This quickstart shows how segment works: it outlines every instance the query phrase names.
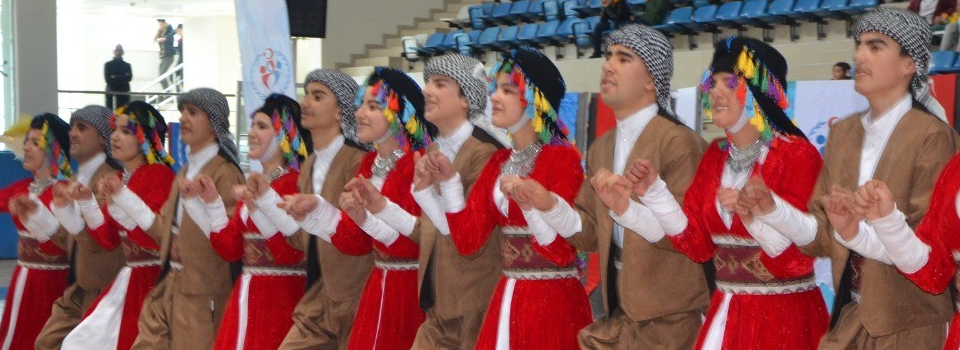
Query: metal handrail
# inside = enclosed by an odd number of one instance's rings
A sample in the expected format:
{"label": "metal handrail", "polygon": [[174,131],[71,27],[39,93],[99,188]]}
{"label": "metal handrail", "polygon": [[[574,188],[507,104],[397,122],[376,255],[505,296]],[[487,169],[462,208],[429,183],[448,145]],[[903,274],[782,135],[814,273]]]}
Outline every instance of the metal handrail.
{"label": "metal handrail", "polygon": [[171,67],[168,71],[161,75],[156,78],[140,88],[138,90],[144,91],[155,86],[165,79],[183,69],[184,63],[180,63],[175,66]]}

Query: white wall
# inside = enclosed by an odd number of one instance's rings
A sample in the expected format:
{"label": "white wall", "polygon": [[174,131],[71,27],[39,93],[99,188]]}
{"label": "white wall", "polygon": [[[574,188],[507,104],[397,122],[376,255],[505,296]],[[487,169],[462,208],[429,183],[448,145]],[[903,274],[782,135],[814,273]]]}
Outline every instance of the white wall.
{"label": "white wall", "polygon": [[56,13],[55,0],[14,0],[12,4],[13,20],[13,64],[10,69],[14,75],[15,115],[27,114],[31,115],[44,112],[55,112],[57,107],[57,67],[58,52],[55,43],[57,34],[54,15]]}

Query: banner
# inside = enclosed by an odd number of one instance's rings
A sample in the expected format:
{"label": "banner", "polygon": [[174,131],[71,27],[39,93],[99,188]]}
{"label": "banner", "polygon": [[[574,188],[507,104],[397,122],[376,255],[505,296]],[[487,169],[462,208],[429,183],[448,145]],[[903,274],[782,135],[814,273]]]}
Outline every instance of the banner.
{"label": "banner", "polygon": [[295,88],[292,48],[286,3],[284,0],[235,0],[236,14],[242,64],[243,86],[242,90],[244,109],[248,115],[261,106],[266,98],[273,93],[280,93],[297,100]]}
{"label": "banner", "polygon": [[828,81],[809,81],[789,82],[788,93],[791,104],[787,114],[805,134],[810,142],[822,153],[826,142],[830,127],[840,120],[855,113],[864,111],[869,108],[867,100],[854,90],[854,80],[832,80]]}

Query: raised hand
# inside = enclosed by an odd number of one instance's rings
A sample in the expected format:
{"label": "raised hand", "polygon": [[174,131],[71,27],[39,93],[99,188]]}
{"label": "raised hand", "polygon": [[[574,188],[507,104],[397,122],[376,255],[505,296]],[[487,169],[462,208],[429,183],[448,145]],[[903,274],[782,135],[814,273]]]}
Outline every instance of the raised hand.
{"label": "raised hand", "polygon": [[191,199],[199,195],[199,188],[198,184],[194,181],[186,178],[182,178],[180,182],[180,194],[183,199]]}
{"label": "raised hand", "polygon": [[857,211],[863,213],[866,220],[876,220],[887,216],[894,210],[895,206],[892,193],[888,186],[884,182],[877,180],[870,180],[858,189],[854,196],[856,208]]}
{"label": "raised hand", "polygon": [[26,195],[23,195],[12,198],[10,208],[12,208],[11,213],[16,215],[21,222],[25,222],[27,217],[33,214],[37,209],[37,204]]}
{"label": "raised hand", "polygon": [[74,182],[70,188],[70,195],[73,200],[84,200],[92,198],[93,194],[92,190],[88,187],[78,182]]}
{"label": "raised hand", "polygon": [[446,181],[452,178],[455,174],[452,165],[451,160],[441,152],[432,152],[428,154],[431,161],[436,172],[434,175],[434,177],[442,181]]}
{"label": "raised hand", "polygon": [[293,195],[287,195],[283,197],[284,201],[277,203],[278,207],[285,210],[294,220],[301,221],[305,219],[306,215],[313,211],[319,205],[319,201],[316,196],[307,194],[297,194]]}
{"label": "raised hand", "polygon": [[738,203],[743,209],[749,209],[753,216],[765,215],[775,211],[776,205],[772,193],[760,177],[755,176],[748,181],[740,192],[741,194]]}
{"label": "raised hand", "polygon": [[70,195],[70,185],[61,182],[54,185],[52,189],[53,195],[53,204],[57,207],[63,207],[72,202],[72,199]]}
{"label": "raised hand", "polygon": [[509,195],[519,204],[524,203],[520,208],[524,210],[529,210],[529,207],[525,208],[522,206],[528,205],[540,211],[547,211],[553,208],[557,203],[556,198],[541,184],[535,180],[531,179],[523,179],[517,178],[512,187],[512,193]]}
{"label": "raised hand", "polygon": [[427,167],[432,165],[429,156],[422,156],[418,153],[414,152],[413,158],[415,166],[414,171],[414,177],[413,181],[414,185],[414,191],[420,191],[428,187],[433,185],[434,179],[433,173]]}
{"label": "raised hand", "polygon": [[356,190],[352,191],[342,191],[339,202],[340,209],[346,213],[357,225],[362,225],[366,218],[366,211],[362,200],[359,194]]}
{"label": "raised hand", "polygon": [[254,172],[249,175],[247,179],[246,184],[251,194],[256,198],[261,196],[270,188],[270,184],[266,177],[262,173],[258,173]]}
{"label": "raised hand", "polygon": [[622,215],[628,207],[629,203],[629,197],[633,190],[634,184],[630,181],[619,175],[613,173],[606,169],[600,169],[590,180],[593,187],[602,203],[618,215]]}
{"label": "raised hand", "polygon": [[832,226],[844,240],[849,241],[856,237],[859,231],[859,222],[863,219],[863,215],[855,209],[854,198],[854,193],[841,187],[838,185],[834,185],[830,193],[821,197],[820,201],[825,211]]}
{"label": "raised hand", "polygon": [[219,198],[219,194],[217,191],[216,185],[213,180],[208,175],[200,174],[194,182],[197,187],[198,193],[201,199],[206,203],[212,203]]}
{"label": "raised hand", "polygon": [[632,183],[631,190],[637,195],[642,197],[658,178],[658,174],[652,163],[644,159],[637,159],[626,169],[624,177]]}
{"label": "raised hand", "polygon": [[101,195],[107,198],[111,198],[116,195],[119,194],[122,189],[123,185],[122,180],[118,176],[114,175],[103,176],[99,182],[100,190]]}
{"label": "raised hand", "polygon": [[378,213],[383,210],[387,203],[385,198],[369,179],[366,178],[361,175],[348,182],[345,186],[345,191],[355,192],[360,198],[366,209],[372,213]]}

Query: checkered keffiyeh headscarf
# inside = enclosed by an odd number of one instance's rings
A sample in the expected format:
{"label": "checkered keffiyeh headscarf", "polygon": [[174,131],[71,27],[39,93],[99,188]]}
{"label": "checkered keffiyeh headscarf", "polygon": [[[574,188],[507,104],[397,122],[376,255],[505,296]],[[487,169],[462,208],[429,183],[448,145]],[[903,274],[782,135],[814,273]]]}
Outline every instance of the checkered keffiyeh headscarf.
{"label": "checkered keffiyeh headscarf", "polygon": [[221,151],[227,156],[228,160],[235,164],[239,169],[238,155],[238,151],[230,133],[229,108],[228,102],[225,96],[218,91],[210,88],[198,88],[182,94],[178,98],[178,109],[182,110],[185,104],[193,104],[208,114],[212,126],[215,132],[219,145]]}
{"label": "checkered keffiyeh headscarf", "polygon": [[455,53],[450,53],[432,58],[427,62],[424,71],[424,78],[428,80],[434,75],[440,75],[448,77],[454,80],[459,86],[463,94],[467,99],[470,111],[469,112],[471,119],[482,118],[487,102],[487,85],[485,69],[482,63],[478,60],[474,58]]}
{"label": "checkered keffiyeh headscarf", "polygon": [[909,89],[914,98],[940,119],[946,120],[946,114],[939,102],[930,95],[929,74],[929,63],[931,55],[928,46],[932,38],[932,34],[929,24],[916,13],[904,9],[885,7],[877,7],[862,15],[856,26],[854,33],[855,40],[859,42],[861,33],[874,32],[888,36],[901,45],[906,52],[911,56],[917,70],[911,82]]}
{"label": "checkered keffiyeh headscarf", "polygon": [[630,49],[637,53],[644,62],[653,77],[656,84],[658,105],[671,117],[675,115],[670,108],[670,83],[673,73],[673,49],[668,39],[660,32],[649,27],[637,24],[630,24],[613,31],[607,38],[605,43],[606,47],[614,45],[621,45]]}
{"label": "checkered keffiyeh headscarf", "polygon": [[110,121],[114,113],[109,109],[103,106],[95,105],[89,105],[75,111],[71,115],[71,125],[77,121],[86,123],[94,127],[105,141],[105,153],[108,158],[111,158],[111,151],[110,140],[112,132],[110,125]]}
{"label": "checkered keffiyeh headscarf", "polygon": [[343,136],[348,139],[367,149],[373,149],[368,145],[359,142],[356,135],[357,125],[355,114],[357,107],[354,102],[359,90],[359,86],[355,80],[346,74],[336,70],[328,69],[317,69],[309,73],[306,78],[304,84],[304,90],[309,83],[316,82],[328,87],[335,94],[338,104],[341,109],[341,117],[340,122]]}

